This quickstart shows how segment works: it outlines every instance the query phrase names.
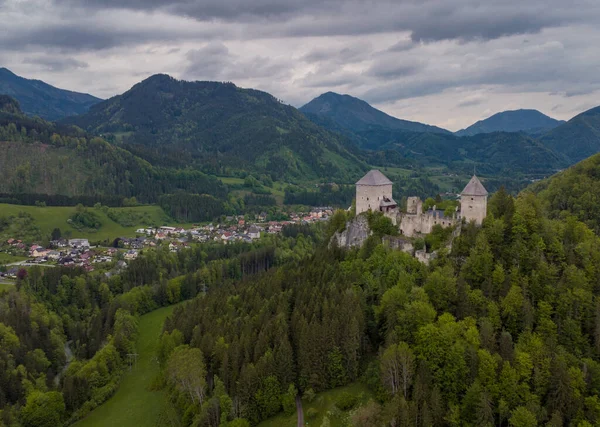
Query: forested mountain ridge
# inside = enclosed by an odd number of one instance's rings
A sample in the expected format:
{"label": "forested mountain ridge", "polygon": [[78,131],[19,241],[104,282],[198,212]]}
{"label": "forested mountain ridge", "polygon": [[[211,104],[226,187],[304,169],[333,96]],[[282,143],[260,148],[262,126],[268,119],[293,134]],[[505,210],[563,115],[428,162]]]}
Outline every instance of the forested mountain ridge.
{"label": "forested mountain ridge", "polygon": [[518,109],[520,110],[505,111],[497,113],[484,120],[481,120],[470,126],[455,133],[458,136],[471,136],[482,133],[501,132],[524,132],[530,134],[539,134],[550,130],[558,126],[564,122],[552,118],[536,110],[528,109]]}
{"label": "forested mountain ridge", "polygon": [[339,129],[346,129],[352,132],[362,131],[377,127],[415,132],[450,133],[449,131],[438,127],[411,121],[404,120],[393,117],[373,107],[363,100],[347,95],[343,95],[332,92],[326,92],[298,109],[308,116],[316,116],[316,120],[323,118],[328,119],[339,126]]}
{"label": "forested mountain ridge", "polygon": [[570,120],[547,133],[540,138],[541,143],[550,149],[566,156],[574,163],[600,152],[600,107],[595,107],[576,116]]}
{"label": "forested mountain ridge", "polygon": [[533,137],[523,133],[511,132],[493,132],[461,137],[439,128],[398,120],[375,109],[360,99],[328,92],[315,99],[299,109],[316,124],[346,137],[346,141],[367,152],[380,162],[391,165],[395,163],[401,165],[437,166],[444,165],[457,172],[472,171],[474,164],[481,172],[495,175],[509,173],[552,173],[571,164],[567,157],[545,146]]}
{"label": "forested mountain ridge", "polygon": [[600,233],[600,154],[596,154],[549,178],[531,185],[529,189],[538,194],[539,198],[543,203],[550,217],[557,218],[572,215],[586,224],[597,233]]}
{"label": "forested mountain ridge", "polygon": [[57,120],[65,117],[82,113],[86,111],[93,105],[101,100],[91,95],[57,88],[39,80],[28,79],[18,76],[5,68],[0,68],[0,94],[8,95],[18,100],[23,111],[27,114],[33,116],[38,116],[47,120]]}
{"label": "forested mountain ridge", "polygon": [[244,170],[270,174],[273,178],[297,180],[332,178],[351,181],[365,169],[366,165],[340,143],[339,137],[312,123],[293,107],[285,105],[267,93],[255,90],[238,88],[231,83],[181,81],[166,75],[154,75],[132,87],[129,91],[93,106],[87,114],[66,119],[64,123],[75,124],[95,134],[101,134],[155,164],[198,167],[209,172],[222,174],[234,170]]}
{"label": "forested mountain ridge", "polygon": [[482,172],[495,175],[506,172],[533,173],[543,173],[550,174],[569,165],[568,159],[546,147],[534,138],[522,133],[514,133],[498,132],[465,137],[460,137],[448,134],[416,133],[390,130],[381,128],[360,132],[356,134],[363,142],[364,148],[379,151],[396,151],[404,161],[417,162],[422,165],[447,165],[450,169],[464,172],[472,169],[474,165]]}
{"label": "forested mountain ridge", "polygon": [[79,196],[96,197],[107,203],[119,203],[124,198],[136,197],[140,202],[157,203],[162,195],[182,191],[198,194],[208,194],[224,200],[227,196],[227,187],[218,180],[198,171],[156,167],[125,150],[115,146],[98,137],[89,137],[79,129],[62,125],[50,123],[38,118],[31,118],[19,113],[9,113],[7,106],[13,111],[18,104],[7,97],[0,111],[0,168],[4,177],[0,182],[0,193],[13,195],[34,194],[49,196],[64,196],[78,200]]}

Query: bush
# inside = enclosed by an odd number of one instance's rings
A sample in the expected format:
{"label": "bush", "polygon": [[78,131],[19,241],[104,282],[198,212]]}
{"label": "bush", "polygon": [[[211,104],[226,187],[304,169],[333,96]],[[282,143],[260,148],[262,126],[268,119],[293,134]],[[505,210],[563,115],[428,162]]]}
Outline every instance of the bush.
{"label": "bush", "polygon": [[309,408],[306,412],[306,416],[308,419],[312,419],[316,418],[318,414],[318,410],[315,408]]}
{"label": "bush", "polygon": [[358,401],[358,397],[348,392],[343,392],[336,402],[336,405],[339,409],[343,411],[347,411],[353,408],[357,405]]}

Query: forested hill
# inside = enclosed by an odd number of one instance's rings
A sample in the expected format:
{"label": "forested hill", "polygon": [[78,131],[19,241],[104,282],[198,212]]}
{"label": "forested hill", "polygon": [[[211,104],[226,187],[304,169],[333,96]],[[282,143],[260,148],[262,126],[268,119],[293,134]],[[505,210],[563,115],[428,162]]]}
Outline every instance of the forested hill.
{"label": "forested hill", "polygon": [[389,129],[417,132],[450,133],[449,131],[435,126],[399,119],[391,116],[373,107],[363,100],[347,95],[343,95],[332,92],[327,92],[314,99],[299,109],[308,116],[315,116],[316,121],[321,120],[330,120],[341,129],[346,129],[352,132],[363,131],[375,127],[381,127]]}
{"label": "forested hill", "polygon": [[64,122],[75,124],[93,133],[102,134],[155,164],[182,166],[193,165],[213,173],[223,173],[241,169],[270,174],[273,178],[293,180],[328,178],[350,181],[359,176],[367,167],[340,143],[339,137],[312,123],[293,107],[284,104],[265,92],[237,87],[231,83],[180,81],[166,75],[155,75],[137,84],[125,93],[96,105],[86,114],[68,119]]}
{"label": "forested hill", "polygon": [[98,137],[87,137],[80,129],[50,123],[38,118],[28,117],[19,112],[14,113],[19,103],[4,96],[0,101],[0,168],[2,175],[0,182],[0,192],[21,201],[28,200],[27,195],[41,197],[33,200],[48,201],[53,204],[63,204],[69,200],[78,201],[93,197],[105,203],[118,204],[125,198],[136,197],[139,201],[155,203],[161,201],[161,196],[181,191],[197,194],[207,194],[222,199],[226,199],[227,189],[219,180],[198,171],[156,167],[125,150],[115,146]]}
{"label": "forested hill", "polygon": [[584,222],[592,229],[600,234],[600,154],[597,154],[550,178],[532,185],[529,189],[534,192],[538,193],[540,199],[544,204],[549,215],[553,218],[557,218],[572,214],[579,220]]}
{"label": "forested hill", "polygon": [[18,100],[23,111],[28,115],[41,117],[47,120],[57,120],[72,115],[80,114],[88,110],[91,105],[101,101],[100,99],[88,94],[80,93],[57,88],[39,80],[34,80],[28,79],[18,76],[5,68],[0,68],[0,94],[8,95]]}
{"label": "forested hill", "polygon": [[558,126],[564,122],[552,118],[536,110],[526,109],[518,109],[520,110],[506,111],[495,114],[488,118],[477,122],[465,129],[455,132],[459,136],[470,136],[482,133],[499,132],[525,132],[531,134],[539,134],[550,130]]}
{"label": "forested hill", "polygon": [[[552,174],[572,163],[566,157],[551,150],[535,139],[525,134],[500,132],[463,137],[459,137],[451,134],[441,134],[406,132],[380,128],[359,132],[355,134],[362,147],[366,149],[396,153],[397,162],[417,162],[423,165],[447,165],[453,170],[465,172],[472,171],[474,164],[481,172],[495,175],[508,172]],[[389,153],[387,158],[395,158]]]}
{"label": "forested hill", "polygon": [[569,157],[573,163],[584,159],[596,153],[600,152],[600,107],[596,107],[578,115],[564,124],[554,129],[546,134],[541,138],[541,142],[547,147],[555,151],[563,154]]}

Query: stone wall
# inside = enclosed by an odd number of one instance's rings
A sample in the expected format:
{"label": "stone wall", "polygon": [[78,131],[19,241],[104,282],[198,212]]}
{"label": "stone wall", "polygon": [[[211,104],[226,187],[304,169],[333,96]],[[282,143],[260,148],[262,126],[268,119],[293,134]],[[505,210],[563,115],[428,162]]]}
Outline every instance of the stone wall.
{"label": "stone wall", "polygon": [[466,219],[467,222],[474,221],[477,225],[481,225],[483,221],[487,215],[487,196],[461,196],[461,217]]}
{"label": "stone wall", "polygon": [[356,214],[367,212],[369,209],[373,211],[379,211],[381,200],[385,197],[392,199],[392,184],[387,185],[374,186],[362,185],[356,185]]}

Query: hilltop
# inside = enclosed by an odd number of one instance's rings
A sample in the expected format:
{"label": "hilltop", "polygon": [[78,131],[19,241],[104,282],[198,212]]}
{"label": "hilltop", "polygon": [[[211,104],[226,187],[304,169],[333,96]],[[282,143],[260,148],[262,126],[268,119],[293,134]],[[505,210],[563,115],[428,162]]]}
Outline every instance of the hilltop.
{"label": "hilltop", "polygon": [[584,159],[600,151],[600,106],[586,111],[580,114],[541,137],[540,141],[547,147],[555,151],[565,155],[574,163]]}
{"label": "hilltop", "polygon": [[538,134],[552,129],[560,125],[564,122],[552,118],[536,110],[528,109],[521,109],[517,110],[507,111],[497,113],[486,119],[479,121],[465,129],[455,132],[459,136],[471,136],[482,133],[503,132],[523,132],[531,134]]}
{"label": "hilltop", "polygon": [[105,135],[110,141],[119,144],[153,163],[180,167],[193,166],[208,172],[221,174],[237,170],[265,173],[277,179],[298,180],[317,179],[327,177],[349,181],[366,169],[366,165],[340,143],[339,137],[316,125],[307,119],[296,109],[280,102],[270,94],[257,90],[240,88],[231,83],[181,81],[166,75],[154,75],[139,83],[123,94],[97,104],[85,114],[67,119],[64,123],[74,124],[92,133]]}
{"label": "hilltop", "polygon": [[529,187],[530,190],[536,193],[545,205],[546,210],[551,218],[559,218],[566,215],[573,215],[579,220],[586,223],[593,230],[600,233],[600,212],[598,208],[598,200],[600,200],[600,177],[598,173],[600,166],[600,154],[595,154],[564,171]]}
{"label": "hilltop", "polygon": [[6,68],[0,68],[0,94],[8,95],[16,99],[19,103],[24,113],[31,116],[37,116],[50,121],[57,120],[68,116],[80,114],[86,111],[93,105],[101,101],[100,99],[88,94],[75,92],[57,88],[39,80],[28,79],[18,76]]}
{"label": "hilltop", "polygon": [[447,134],[451,132],[438,127],[416,122],[399,119],[391,116],[373,107],[365,101],[348,95],[343,95],[332,92],[327,92],[314,99],[300,108],[300,111],[327,126],[327,121],[331,122],[330,126],[339,126],[334,130],[344,129],[354,132],[358,132],[378,127],[396,130],[400,130],[416,132],[427,132]]}

